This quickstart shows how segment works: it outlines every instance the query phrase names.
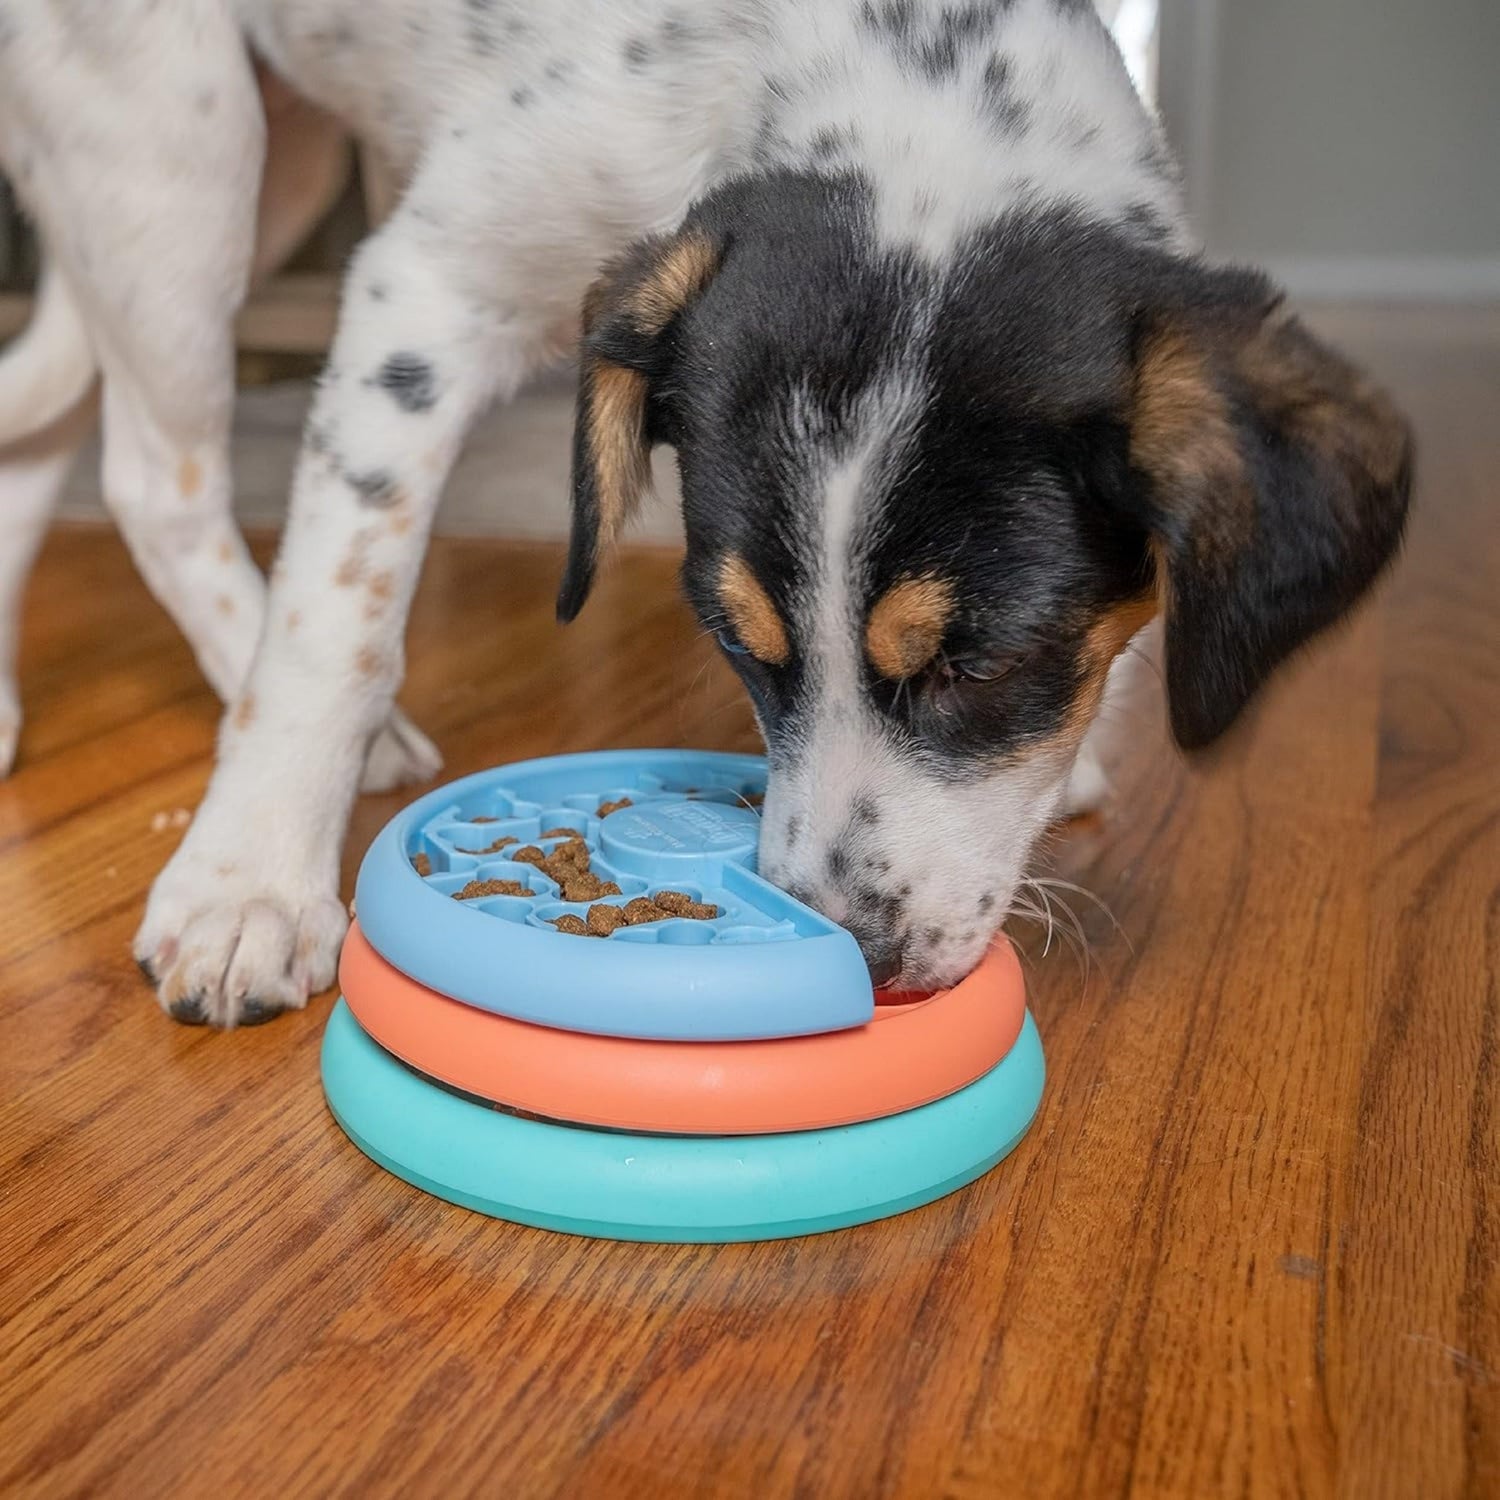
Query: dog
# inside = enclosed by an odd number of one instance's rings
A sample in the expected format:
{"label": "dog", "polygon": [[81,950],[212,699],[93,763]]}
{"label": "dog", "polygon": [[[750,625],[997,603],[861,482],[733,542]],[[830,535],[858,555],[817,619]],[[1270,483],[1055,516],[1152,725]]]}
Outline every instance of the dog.
{"label": "dog", "polygon": [[[171,1016],[228,1027],[266,1019],[331,983],[343,930],[336,859],[356,786],[430,777],[437,754],[391,707],[403,671],[402,632],[437,497],[469,423],[581,337],[570,539],[558,615],[571,620],[646,489],[653,444],[676,449],[684,497],[686,596],[746,685],[769,752],[761,854],[763,872],[855,933],[877,983],[931,988],[968,971],[1008,914],[1037,835],[1058,812],[1098,795],[1100,700],[1143,629],[1161,631],[1170,727],[1185,750],[1217,739],[1282,659],[1349,609],[1398,549],[1409,499],[1412,439],[1390,399],[1292,317],[1263,275],[1206,262],[1190,238],[1172,162],[1103,25],[1085,0],[572,0],[526,6],[514,0],[0,0],[0,158],[38,224],[48,263],[32,332],[0,363],[0,438],[34,445],[0,475],[9,540],[7,619],[63,455],[43,441],[102,372],[104,494],[148,580],[188,633],[226,706],[213,779],[189,831],[152,890],[134,950]],[[332,350],[309,414],[279,558],[264,589],[231,522],[226,448],[232,399],[231,319],[269,239],[256,204],[280,171],[256,67],[378,151],[404,186],[394,211],[353,257]]]}

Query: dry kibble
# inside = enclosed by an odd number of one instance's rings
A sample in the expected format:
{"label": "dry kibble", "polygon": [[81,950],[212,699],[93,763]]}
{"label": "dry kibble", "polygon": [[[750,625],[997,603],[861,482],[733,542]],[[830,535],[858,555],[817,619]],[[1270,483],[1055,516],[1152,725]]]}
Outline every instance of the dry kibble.
{"label": "dry kibble", "polygon": [[745,804],[752,808],[759,808],[763,805],[765,798],[763,793],[752,793],[744,795],[742,799]]}
{"label": "dry kibble", "polygon": [[574,838],[557,847],[547,858],[548,864],[560,869],[569,868],[587,869],[590,862],[590,855],[587,844],[583,840]]}
{"label": "dry kibble", "polygon": [[469,855],[486,855],[498,852],[512,845],[519,843],[518,839],[512,836],[501,836],[484,848],[476,849],[458,849],[457,852]]}
{"label": "dry kibble", "polygon": [[412,857],[411,863],[413,868],[419,876],[426,878],[432,873],[431,860],[425,852],[421,852]]}
{"label": "dry kibble", "polygon": [[638,925],[667,919],[671,914],[654,902],[644,897],[637,897],[628,902],[623,909],[625,920],[630,925]]}
{"label": "dry kibble", "polygon": [[534,845],[527,845],[516,850],[509,856],[512,861],[529,864],[545,872],[547,857],[541,849]]}
{"label": "dry kibble", "polygon": [[559,882],[561,887],[563,899],[571,903],[581,903],[594,901],[606,894],[603,882],[589,871],[566,874]]}
{"label": "dry kibble", "polygon": [[472,880],[454,894],[454,899],[465,900],[504,895],[509,896],[529,896],[533,894],[527,886],[518,881],[501,879],[489,879],[485,880]]}
{"label": "dry kibble", "polygon": [[497,816],[483,815],[478,815],[465,820],[472,824],[486,824],[493,823],[500,820]]}
{"label": "dry kibble", "polygon": [[605,904],[597,904],[590,907],[587,916],[587,928],[593,935],[606,937],[627,924],[626,918],[620,908]]}
{"label": "dry kibble", "polygon": [[685,893],[671,890],[657,891],[652,899],[657,906],[676,917],[697,920],[712,920],[718,917],[719,909],[715,904],[697,902]]}
{"label": "dry kibble", "polygon": [[564,838],[572,840],[578,837],[577,830],[572,828],[559,826],[542,832],[537,836],[541,839]]}
{"label": "dry kibble", "polygon": [[569,935],[584,936],[595,936],[583,920],[574,914],[566,913],[552,920],[552,924],[558,931]]}
{"label": "dry kibble", "polygon": [[598,806],[596,815],[602,819],[614,812],[634,805],[630,797],[623,797],[615,801],[605,801]]}

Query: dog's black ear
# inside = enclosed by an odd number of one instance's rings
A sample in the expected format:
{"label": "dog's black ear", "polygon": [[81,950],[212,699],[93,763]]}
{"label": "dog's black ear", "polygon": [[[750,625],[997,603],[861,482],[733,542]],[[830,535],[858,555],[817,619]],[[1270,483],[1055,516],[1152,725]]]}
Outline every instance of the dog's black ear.
{"label": "dog's black ear", "polygon": [[713,279],[721,259],[718,246],[699,229],[688,227],[673,235],[648,238],[606,266],[584,299],[572,467],[572,525],[569,552],[557,604],[558,619],[566,623],[576,616],[589,594],[599,558],[637,509],[650,484],[650,450],[654,437],[648,418],[653,384],[666,373],[677,321]]}
{"label": "dog's black ear", "polygon": [[1143,518],[1152,537],[1165,625],[1166,679],[1173,736],[1185,750],[1203,746],[1226,730],[1271,670],[1310,636],[1339,619],[1376,577],[1399,546],[1407,512],[1413,448],[1407,423],[1386,395],[1282,308],[1280,295],[1258,273],[1194,266],[1190,276],[1149,301],[1136,326],[1129,458],[1145,501]]}

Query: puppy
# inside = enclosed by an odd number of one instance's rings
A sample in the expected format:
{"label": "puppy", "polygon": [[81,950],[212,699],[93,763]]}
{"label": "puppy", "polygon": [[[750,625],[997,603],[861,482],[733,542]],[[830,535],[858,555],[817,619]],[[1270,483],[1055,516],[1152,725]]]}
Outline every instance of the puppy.
{"label": "puppy", "polygon": [[[225,1025],[263,1019],[331,981],[341,931],[336,855],[366,747],[388,729],[406,609],[443,479],[473,415],[563,348],[583,306],[571,541],[558,612],[569,620],[646,488],[651,445],[676,448],[685,502],[687,595],[747,685],[772,763],[762,846],[763,870],[854,931],[878,981],[926,987],[967,971],[1005,918],[1036,835],[1063,804],[1116,657],[1159,614],[1172,730],[1188,749],[1220,735],[1278,661],[1352,605],[1398,547],[1408,498],[1410,437],[1388,400],[1290,317],[1262,276],[1204,263],[1186,235],[1172,166],[1102,24],[1081,0],[709,0],[589,0],[529,7],[500,0],[176,0],[101,17],[81,0],[0,3],[0,148],[42,227],[60,296],[104,372],[106,493],[167,551],[177,530],[222,538],[239,566],[227,512],[228,319],[245,281],[262,136],[251,57],[379,149],[407,184],[397,210],[356,256],[294,481],[291,512],[248,675],[229,690],[217,770],[194,825],[154,888],[135,948],[173,1016]],[[952,889],[976,891],[972,910],[951,912]]]}

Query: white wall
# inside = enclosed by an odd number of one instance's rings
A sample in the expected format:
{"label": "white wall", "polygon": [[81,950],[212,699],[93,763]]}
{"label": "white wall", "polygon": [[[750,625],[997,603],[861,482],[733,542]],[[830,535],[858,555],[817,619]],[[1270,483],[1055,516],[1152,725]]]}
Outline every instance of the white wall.
{"label": "white wall", "polygon": [[1163,116],[1186,167],[1190,200],[1207,247],[1218,254],[1269,263],[1301,291],[1317,295],[1500,296],[1500,0],[1163,0],[1160,91]]}

